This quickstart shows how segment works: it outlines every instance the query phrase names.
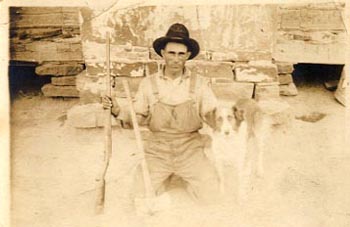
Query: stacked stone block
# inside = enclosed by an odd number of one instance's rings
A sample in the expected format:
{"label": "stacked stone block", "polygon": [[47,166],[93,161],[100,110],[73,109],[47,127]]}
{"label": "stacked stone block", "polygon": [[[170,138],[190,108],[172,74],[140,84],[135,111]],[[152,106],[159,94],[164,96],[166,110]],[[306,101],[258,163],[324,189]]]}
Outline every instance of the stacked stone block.
{"label": "stacked stone block", "polygon": [[[218,99],[235,102],[238,98],[254,98],[259,101],[264,101],[278,98],[280,94],[279,76],[277,66],[272,61],[264,60],[236,61],[231,53],[209,52],[202,51],[196,58],[187,62],[186,67],[192,72],[207,78],[208,82]],[[111,66],[110,72],[114,82],[113,92],[122,108],[128,108],[126,104],[126,96],[122,84],[123,79],[128,80],[133,97],[138,89],[139,85],[143,78],[158,72],[161,68],[164,62],[156,55],[154,55],[153,51],[150,47],[148,58],[135,60],[125,59],[119,57],[112,57],[110,66]],[[85,121],[89,123],[88,127],[94,127],[95,122],[100,122],[99,117],[104,117],[96,112],[96,106],[91,104],[100,102],[100,97],[104,93],[106,84],[106,63],[102,61],[97,62],[94,58],[85,62],[86,66],[86,70],[78,76],[77,84],[80,94],[81,104],[87,108],[91,107],[91,112],[97,113],[90,115],[91,119]],[[80,118],[76,115],[83,114],[78,111],[69,114],[70,118]],[[75,127],[82,127],[81,123]],[[73,124],[78,121],[71,121]],[[96,123],[96,127],[101,126]]]}
{"label": "stacked stone block", "polygon": [[79,97],[79,92],[76,86],[76,76],[84,70],[84,64],[81,62],[46,62],[36,67],[35,71],[37,75],[42,76],[51,76],[51,83],[44,85],[41,89],[44,95],[50,97]]}
{"label": "stacked stone block", "polygon": [[79,92],[76,87],[76,75],[84,70],[84,63],[82,45],[80,33],[79,12],[79,8],[75,7],[10,7],[9,11],[10,15],[10,60],[14,61],[33,62],[37,65],[35,71],[38,76],[52,76],[52,82],[43,86],[42,91],[45,96],[52,97],[79,97]]}
{"label": "stacked stone block", "polygon": [[239,82],[245,82],[252,83],[255,85],[253,97],[258,101],[262,100],[278,98],[279,96],[278,78],[277,69],[277,65],[273,64],[271,60],[253,60],[255,61],[242,62],[236,63],[235,70],[235,80]]}
{"label": "stacked stone block", "polygon": [[278,79],[280,90],[280,95],[287,96],[295,96],[299,93],[298,92],[293,80],[292,73],[294,69],[293,65],[292,63],[282,62],[277,62],[278,74]]}
{"label": "stacked stone block", "polygon": [[[192,72],[207,78],[215,94],[221,99],[230,99],[234,101],[239,98],[251,98],[255,97],[256,99],[275,98],[279,96],[279,89],[277,67],[271,60],[250,60],[240,61],[234,53],[214,52],[210,52],[202,51],[196,58],[187,62],[186,67]],[[139,47],[113,46],[113,44],[111,49],[119,50],[119,53],[112,52],[110,68],[111,76],[114,78],[115,84],[113,91],[116,96],[120,98],[125,98],[125,93],[121,85],[121,79],[127,79],[130,85],[132,95],[135,94],[142,79],[143,78],[159,71],[162,66],[163,62],[159,56],[154,53],[153,49],[148,48],[148,54],[145,54],[145,48]],[[92,103],[98,101],[105,88],[106,65],[102,56],[93,55],[91,51],[90,55],[91,59],[85,59],[86,71],[79,76],[78,88],[81,94],[82,103]],[[126,48],[134,51],[133,56],[144,56],[137,59],[122,58],[122,53],[127,54]],[[254,57],[247,55],[246,58],[255,59]],[[102,50],[95,53],[103,53]]]}

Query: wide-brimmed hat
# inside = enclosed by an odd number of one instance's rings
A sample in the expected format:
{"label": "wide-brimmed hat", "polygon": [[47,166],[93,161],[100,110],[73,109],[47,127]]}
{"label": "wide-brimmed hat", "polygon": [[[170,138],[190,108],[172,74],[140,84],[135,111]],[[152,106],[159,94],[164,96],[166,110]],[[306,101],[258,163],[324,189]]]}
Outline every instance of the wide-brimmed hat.
{"label": "wide-brimmed hat", "polygon": [[157,39],[153,42],[153,47],[157,54],[161,56],[161,50],[165,48],[165,47],[168,42],[172,42],[181,43],[187,46],[189,52],[190,50],[191,54],[189,58],[190,59],[191,59],[198,55],[200,49],[199,45],[197,41],[189,37],[189,32],[187,28],[182,24],[178,23],[174,23],[176,24],[171,25],[165,36]]}

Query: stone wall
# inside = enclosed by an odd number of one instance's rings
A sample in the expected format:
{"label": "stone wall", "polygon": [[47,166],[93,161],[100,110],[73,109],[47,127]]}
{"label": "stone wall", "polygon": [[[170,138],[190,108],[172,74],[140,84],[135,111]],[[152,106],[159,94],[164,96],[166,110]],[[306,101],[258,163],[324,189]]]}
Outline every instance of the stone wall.
{"label": "stone wall", "polygon": [[[345,3],[333,2],[316,4],[224,5],[205,5],[169,6],[163,5],[131,7],[121,9],[116,6],[107,9],[58,7],[52,8],[14,7],[10,9],[11,19],[10,33],[11,49],[11,60],[38,62],[37,74],[54,76],[51,83],[42,89],[47,96],[80,96],[83,104],[98,102],[101,93],[105,88],[106,60],[106,32],[110,32],[111,42],[111,74],[117,78],[117,85],[115,91],[119,97],[126,97],[119,84],[121,77],[128,77],[133,94],[137,90],[138,84],[142,78],[158,71],[163,62],[151,47],[153,40],[165,34],[169,26],[176,22],[184,23],[189,29],[192,37],[200,42],[201,52],[196,58],[188,62],[187,66],[208,78],[212,83],[213,89],[220,98],[254,97],[260,99],[275,97],[279,95],[295,95],[297,92],[291,76],[292,65],[297,62],[344,64],[343,51],[345,44],[345,30],[342,15]],[[283,64],[289,66],[289,72],[283,71]]]}
{"label": "stone wall", "polygon": [[[82,34],[83,50],[86,67],[86,72],[79,77],[78,87],[81,91],[83,103],[96,102],[100,93],[104,88],[104,78],[106,71],[105,37],[107,30],[111,35],[111,72],[113,76],[128,76],[136,85],[132,87],[133,92],[137,89],[137,84],[140,78],[158,71],[162,62],[161,58],[154,52],[151,46],[153,40],[165,34],[169,26],[176,22],[184,23],[190,31],[192,37],[199,41],[201,52],[197,57],[187,63],[187,67],[211,80],[214,91],[221,98],[253,97],[255,84],[262,82],[266,83],[277,82],[277,73],[276,66],[272,64],[272,55],[275,27],[274,20],[277,6],[271,5],[204,5],[200,6],[148,6],[104,12],[86,8],[82,9]],[[258,70],[259,75],[255,78],[250,77],[244,78],[250,70]],[[117,94],[123,97],[124,93],[117,90]],[[259,66],[253,62],[261,62]]]}
{"label": "stone wall", "polygon": [[56,96],[73,97],[79,97],[79,93],[75,85],[75,76],[84,70],[84,64],[80,34],[79,9],[71,7],[10,7],[10,60],[15,61],[34,62],[37,66],[35,71],[38,76],[52,76],[52,83],[45,85],[42,89],[44,95],[52,97]]}

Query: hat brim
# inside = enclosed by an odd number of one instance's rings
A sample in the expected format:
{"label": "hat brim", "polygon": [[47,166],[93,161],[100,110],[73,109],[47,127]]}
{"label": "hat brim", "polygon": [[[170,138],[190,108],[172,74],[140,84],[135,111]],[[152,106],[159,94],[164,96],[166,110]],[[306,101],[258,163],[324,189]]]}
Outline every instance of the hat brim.
{"label": "hat brim", "polygon": [[161,50],[165,48],[165,47],[168,42],[172,42],[181,43],[187,46],[189,52],[191,52],[189,59],[192,59],[197,56],[200,50],[200,48],[198,42],[195,40],[190,38],[186,39],[187,38],[166,37],[160,37],[153,42],[153,47],[157,54],[161,56],[162,56],[161,51]]}

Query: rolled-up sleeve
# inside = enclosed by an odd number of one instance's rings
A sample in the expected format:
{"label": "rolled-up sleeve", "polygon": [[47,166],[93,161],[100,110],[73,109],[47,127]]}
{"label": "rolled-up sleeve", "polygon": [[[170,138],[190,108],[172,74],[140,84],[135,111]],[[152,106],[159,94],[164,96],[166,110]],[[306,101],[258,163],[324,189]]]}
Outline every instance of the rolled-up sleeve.
{"label": "rolled-up sleeve", "polygon": [[[138,90],[133,100],[133,106],[136,114],[138,118],[139,123],[143,123],[142,122],[149,114],[149,99],[148,97],[149,87],[146,79],[143,79],[140,83]],[[130,123],[131,122],[129,105],[125,105],[127,106],[122,107],[120,113],[117,118],[118,119],[126,123]]]}
{"label": "rolled-up sleeve", "polygon": [[217,106],[217,99],[210,86],[209,82],[208,82],[205,80],[203,80],[201,84],[200,91],[200,114],[202,118],[208,113],[214,110]]}

